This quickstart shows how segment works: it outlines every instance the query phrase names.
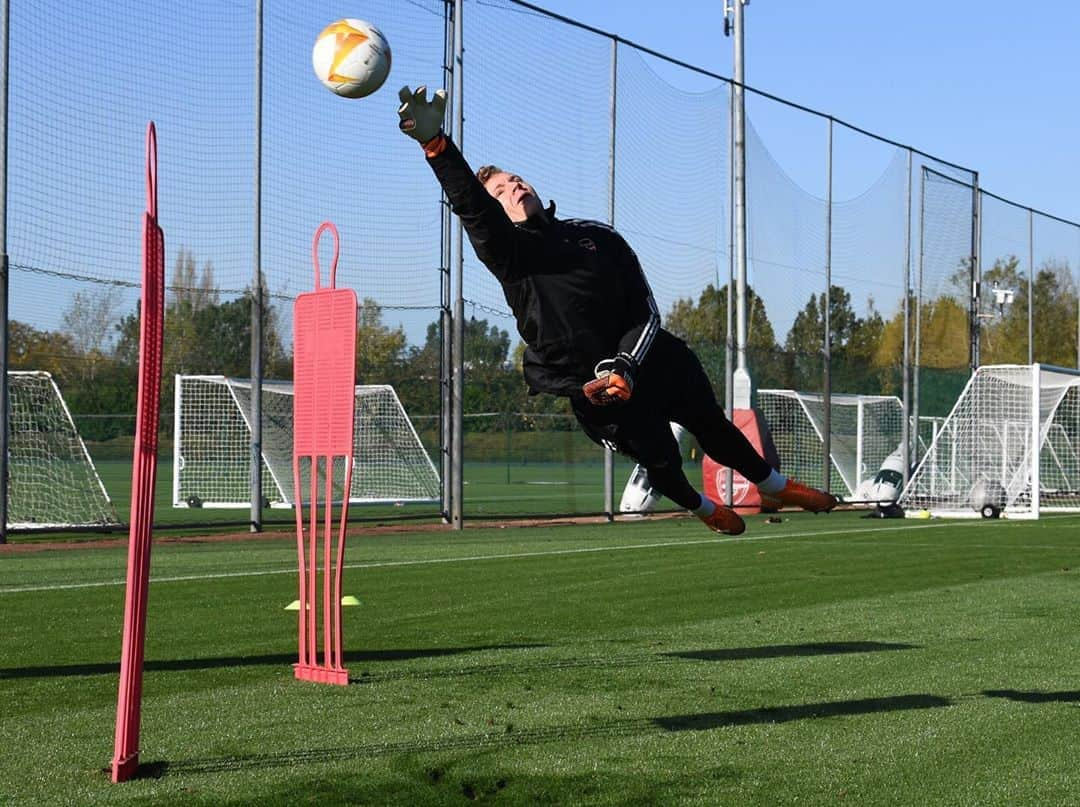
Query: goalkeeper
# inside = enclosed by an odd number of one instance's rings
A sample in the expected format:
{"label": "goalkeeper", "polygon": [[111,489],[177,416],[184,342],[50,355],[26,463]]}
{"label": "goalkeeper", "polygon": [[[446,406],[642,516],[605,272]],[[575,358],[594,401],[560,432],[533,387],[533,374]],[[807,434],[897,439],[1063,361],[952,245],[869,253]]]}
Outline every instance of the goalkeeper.
{"label": "goalkeeper", "polygon": [[837,498],[784,477],[771,467],[725,415],[696,356],[683,341],[661,328],[658,310],[635,253],[617,232],[600,222],[556,218],[554,202],[545,208],[532,186],[517,175],[487,164],[475,174],[442,129],[446,95],[441,89],[428,101],[425,87],[400,90],[400,129],[421,144],[429,163],[462,223],[479,259],[500,282],[526,348],[522,366],[530,394],[545,393],[568,397],[577,420],[591,440],[631,457],[646,470],[650,485],[680,506],[694,512],[710,529],[733,536],[744,531],[744,521],[734,510],[718,505],[697,491],[687,479],[669,421],[683,425],[712,459],[741,473],[768,497],[818,513],[836,506]]}

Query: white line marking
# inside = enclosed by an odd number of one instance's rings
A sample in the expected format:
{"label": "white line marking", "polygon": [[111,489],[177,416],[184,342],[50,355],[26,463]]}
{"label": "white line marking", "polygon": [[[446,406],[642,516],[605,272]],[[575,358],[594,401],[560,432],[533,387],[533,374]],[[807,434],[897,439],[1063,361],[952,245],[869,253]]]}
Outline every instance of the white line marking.
{"label": "white line marking", "polygon": [[[811,539],[824,536],[846,535],[852,538],[868,534],[902,531],[908,532],[942,528],[981,527],[981,521],[945,521],[934,524],[912,524],[908,520],[901,525],[859,529],[853,530],[849,528],[809,532],[715,538],[659,542],[644,544],[607,546],[443,558],[372,562],[345,564],[344,569],[368,569],[496,560],[519,559],[606,552],[616,552],[649,549],[717,544],[731,544],[787,538],[796,539]],[[296,566],[285,569],[229,572],[158,577],[153,577],[150,582],[155,584],[291,574],[296,575]],[[0,595],[21,593],[83,589],[101,587],[117,587],[126,585],[126,580],[106,581],[0,588]]]}

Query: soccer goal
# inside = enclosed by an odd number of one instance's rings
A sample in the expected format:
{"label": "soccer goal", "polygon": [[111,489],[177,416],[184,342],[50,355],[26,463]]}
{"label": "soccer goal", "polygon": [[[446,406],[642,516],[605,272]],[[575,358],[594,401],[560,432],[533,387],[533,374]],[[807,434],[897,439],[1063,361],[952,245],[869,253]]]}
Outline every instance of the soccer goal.
{"label": "soccer goal", "polygon": [[[175,387],[175,409],[173,507],[237,508],[250,506],[250,381],[220,376],[177,375]],[[441,489],[438,474],[392,387],[388,385],[356,386],[354,465],[349,501],[354,504],[438,502]],[[293,388],[291,382],[264,381],[262,387],[262,490],[265,503],[272,507],[293,507]]]}
{"label": "soccer goal", "polygon": [[780,458],[783,472],[813,486],[841,493],[848,499],[859,500],[887,458],[901,447],[904,416],[901,400],[895,396],[835,393],[830,396],[829,420],[831,480],[824,479],[824,455],[825,403],[823,394],[783,389],[760,389],[757,394],[758,406],[768,425],[771,436]]}
{"label": "soccer goal", "polygon": [[899,499],[908,514],[925,511],[938,516],[1036,518],[1043,512],[1080,512],[1080,371],[1046,365],[989,365],[976,369]]}
{"label": "soccer goal", "polygon": [[114,508],[59,389],[50,373],[42,371],[9,371],[8,504],[8,527],[15,529],[103,526],[119,523]]}

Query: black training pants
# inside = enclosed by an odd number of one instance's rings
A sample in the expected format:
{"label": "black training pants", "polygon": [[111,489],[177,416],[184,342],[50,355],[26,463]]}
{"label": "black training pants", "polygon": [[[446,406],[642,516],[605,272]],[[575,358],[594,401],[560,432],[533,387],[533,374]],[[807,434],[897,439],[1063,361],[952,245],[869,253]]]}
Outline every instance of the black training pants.
{"label": "black training pants", "polygon": [[630,401],[605,407],[594,406],[580,393],[571,396],[572,409],[587,435],[595,442],[609,447],[632,458],[646,470],[651,485],[681,507],[694,510],[700,503],[699,494],[683,472],[679,446],[671,431],[670,422],[678,423],[688,430],[712,459],[737,471],[753,483],[765,481],[772,469],[755,448],[726,416],[697,357],[682,340],[661,329],[638,373]]}

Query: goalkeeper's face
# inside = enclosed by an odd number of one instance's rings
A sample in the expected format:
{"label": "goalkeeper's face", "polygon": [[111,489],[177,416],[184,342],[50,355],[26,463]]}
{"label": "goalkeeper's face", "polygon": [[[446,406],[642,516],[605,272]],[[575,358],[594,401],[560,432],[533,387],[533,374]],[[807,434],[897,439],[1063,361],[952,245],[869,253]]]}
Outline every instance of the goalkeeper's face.
{"label": "goalkeeper's face", "polygon": [[531,216],[541,211],[544,207],[534,189],[518,175],[505,172],[498,172],[488,178],[484,185],[489,194],[498,200],[509,218],[515,223],[524,221]]}

